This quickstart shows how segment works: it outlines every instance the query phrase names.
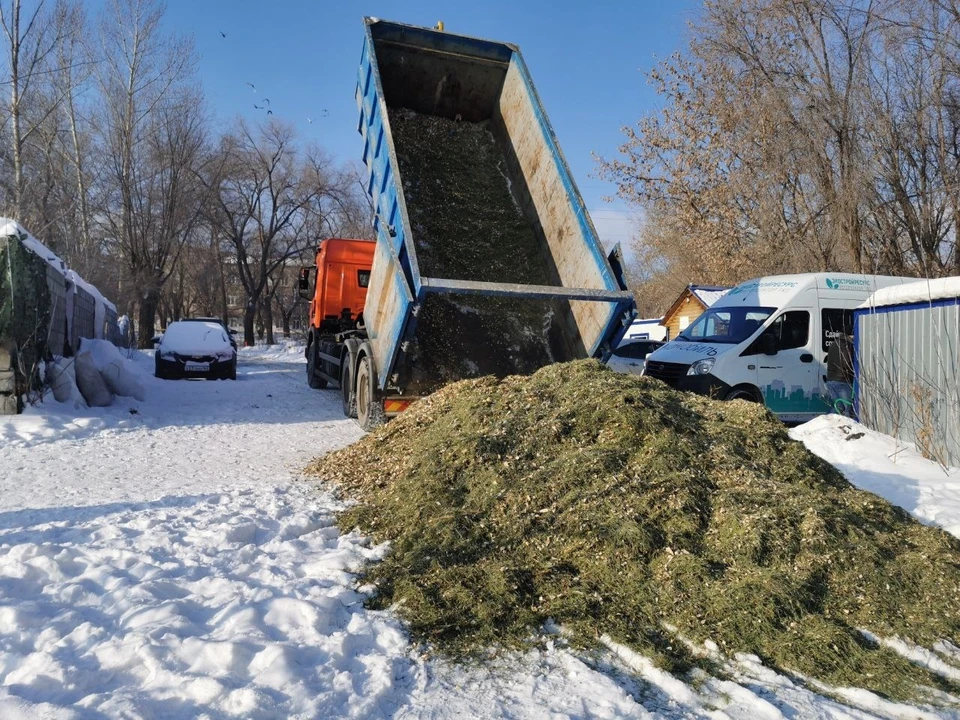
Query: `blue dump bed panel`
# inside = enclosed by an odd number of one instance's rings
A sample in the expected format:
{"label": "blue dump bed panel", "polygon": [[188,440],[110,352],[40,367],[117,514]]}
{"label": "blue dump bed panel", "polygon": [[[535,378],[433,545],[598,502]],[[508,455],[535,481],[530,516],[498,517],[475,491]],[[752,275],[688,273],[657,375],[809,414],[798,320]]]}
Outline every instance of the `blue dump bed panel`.
{"label": "blue dump bed panel", "polygon": [[[622,337],[635,313],[632,296],[624,287],[619,263],[608,261],[539,100],[522,57],[516,46],[367,18],[356,94],[368,194],[374,207],[377,244],[364,317],[373,350],[380,388],[420,395],[453,380],[488,374],[527,373],[547,363],[590,357],[605,357]],[[504,222],[465,215],[488,211],[486,196],[497,196]],[[479,142],[476,152],[463,155],[464,142]],[[438,249],[438,232],[451,228]],[[423,157],[433,153],[435,165],[424,164]],[[485,165],[472,163],[474,156],[491,160]]]}

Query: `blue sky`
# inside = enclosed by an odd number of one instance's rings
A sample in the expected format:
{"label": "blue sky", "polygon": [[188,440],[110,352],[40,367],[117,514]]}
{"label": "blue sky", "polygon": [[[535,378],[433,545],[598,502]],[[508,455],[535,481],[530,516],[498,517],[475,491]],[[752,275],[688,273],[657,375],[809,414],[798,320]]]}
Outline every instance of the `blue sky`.
{"label": "blue sky", "polygon": [[362,16],[369,15],[411,24],[431,26],[441,19],[448,31],[519,44],[571,170],[605,244],[627,240],[630,232],[623,204],[605,204],[601,198],[615,193],[613,186],[595,178],[596,168],[591,152],[612,157],[623,138],[620,128],[656,108],[658,100],[642,73],[657,61],[682,48],[686,35],[686,22],[700,5],[699,0],[656,2],[638,0],[604,1],[479,0],[467,3],[412,0],[313,1],[293,0],[167,0],[166,27],[193,35],[199,56],[199,74],[213,114],[224,126],[239,114],[253,120],[266,116],[254,107],[268,97],[275,116],[293,122],[304,138],[316,140],[341,162],[359,160],[360,150],[354,90],[363,37]]}

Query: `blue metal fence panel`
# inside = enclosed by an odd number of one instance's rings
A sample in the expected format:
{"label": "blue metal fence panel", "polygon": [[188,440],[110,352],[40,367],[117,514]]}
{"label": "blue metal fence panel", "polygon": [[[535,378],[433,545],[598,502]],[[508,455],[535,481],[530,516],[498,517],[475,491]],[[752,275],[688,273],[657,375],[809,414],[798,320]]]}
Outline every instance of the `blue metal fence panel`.
{"label": "blue metal fence panel", "polygon": [[94,297],[82,287],[74,285],[72,289],[73,295],[73,313],[71,327],[71,344],[74,351],[78,350],[81,338],[96,338],[95,328],[96,302]]}
{"label": "blue metal fence panel", "polygon": [[945,465],[960,466],[960,312],[960,298],[948,298],[929,302],[859,310],[855,313],[856,379],[856,408],[860,421],[870,428],[915,444],[924,455]]}

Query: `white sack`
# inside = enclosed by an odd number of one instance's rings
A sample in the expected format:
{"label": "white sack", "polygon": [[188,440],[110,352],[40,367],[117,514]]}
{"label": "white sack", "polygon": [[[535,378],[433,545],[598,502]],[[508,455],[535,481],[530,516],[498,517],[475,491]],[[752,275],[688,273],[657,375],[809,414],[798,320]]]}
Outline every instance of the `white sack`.
{"label": "white sack", "polygon": [[94,407],[109,406],[112,402],[113,396],[100,372],[97,368],[92,355],[89,351],[84,351],[77,354],[74,359],[77,384],[81,393],[89,406]]}
{"label": "white sack", "polygon": [[145,389],[136,371],[120,352],[114,344],[106,340],[90,339],[83,339],[81,345],[82,351],[90,353],[96,366],[110,391],[116,395],[131,397],[141,401],[145,399]]}
{"label": "white sack", "polygon": [[52,362],[46,363],[45,370],[45,378],[47,383],[51,388],[55,401],[63,403],[67,403],[76,409],[86,407],[86,402],[79,390],[76,380],[74,359],[61,357]]}

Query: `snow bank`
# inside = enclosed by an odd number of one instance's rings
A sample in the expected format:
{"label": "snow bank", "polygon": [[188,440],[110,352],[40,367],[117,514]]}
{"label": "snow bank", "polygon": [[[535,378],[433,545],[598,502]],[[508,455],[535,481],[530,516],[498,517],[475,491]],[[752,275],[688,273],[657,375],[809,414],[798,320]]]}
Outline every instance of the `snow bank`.
{"label": "snow bank", "polygon": [[[88,405],[92,407],[104,407],[111,404],[115,395],[131,397],[141,401],[145,399],[145,389],[137,367],[125,359],[111,342],[104,340],[82,338],[80,350],[72,360],[77,387]],[[65,391],[61,388],[59,396],[55,390],[54,396],[59,402]]]}
{"label": "snow bank", "polygon": [[86,402],[77,385],[74,358],[55,358],[52,363],[48,363],[45,368],[45,381],[50,386],[55,400],[60,403],[65,403],[75,409],[86,407]]}
{"label": "snow bank", "polygon": [[91,407],[107,407],[113,402],[113,395],[96,365],[91,352],[87,351],[81,351],[75,356],[74,360],[77,385],[86,403]]}
{"label": "snow bank", "polygon": [[917,303],[927,303],[935,300],[960,298],[960,277],[949,277],[945,278],[923,280],[884,288],[878,290],[859,308],[868,308]]}
{"label": "snow bank", "polygon": [[836,467],[853,485],[876,494],[907,511],[920,522],[940,527],[960,539],[960,469],[943,467],[922,457],[915,446],[878,433],[842,416],[832,414],[822,416],[790,430],[791,437],[804,443],[808,449]]}

